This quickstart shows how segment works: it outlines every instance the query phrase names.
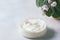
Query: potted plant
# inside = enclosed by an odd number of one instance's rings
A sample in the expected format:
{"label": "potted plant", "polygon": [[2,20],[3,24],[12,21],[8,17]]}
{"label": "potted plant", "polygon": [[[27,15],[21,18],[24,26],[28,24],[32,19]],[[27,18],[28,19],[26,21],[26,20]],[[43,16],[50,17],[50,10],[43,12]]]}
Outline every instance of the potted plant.
{"label": "potted plant", "polygon": [[57,19],[60,19],[60,0],[36,0],[36,4],[39,8],[40,6],[42,10],[49,18],[51,16]]}

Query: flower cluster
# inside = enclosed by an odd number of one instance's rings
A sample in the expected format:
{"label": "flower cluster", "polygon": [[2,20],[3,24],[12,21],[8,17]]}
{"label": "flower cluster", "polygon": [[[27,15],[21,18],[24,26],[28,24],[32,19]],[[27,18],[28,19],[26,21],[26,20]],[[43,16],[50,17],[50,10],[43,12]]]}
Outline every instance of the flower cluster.
{"label": "flower cluster", "polygon": [[54,7],[56,7],[57,3],[56,1],[53,2],[52,0],[48,0],[48,4],[50,5],[46,5],[46,4],[41,7],[44,12],[44,10],[48,11],[49,7],[49,6]]}

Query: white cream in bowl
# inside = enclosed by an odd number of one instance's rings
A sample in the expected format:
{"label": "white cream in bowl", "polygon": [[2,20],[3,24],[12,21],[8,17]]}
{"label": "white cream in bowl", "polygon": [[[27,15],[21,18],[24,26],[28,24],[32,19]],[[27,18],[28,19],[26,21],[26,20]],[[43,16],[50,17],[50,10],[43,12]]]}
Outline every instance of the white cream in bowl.
{"label": "white cream in bowl", "polygon": [[43,20],[39,19],[31,18],[33,19],[28,19],[22,22],[21,27],[23,31],[23,35],[28,38],[36,38],[41,37],[46,34],[47,30],[46,28],[46,24]]}

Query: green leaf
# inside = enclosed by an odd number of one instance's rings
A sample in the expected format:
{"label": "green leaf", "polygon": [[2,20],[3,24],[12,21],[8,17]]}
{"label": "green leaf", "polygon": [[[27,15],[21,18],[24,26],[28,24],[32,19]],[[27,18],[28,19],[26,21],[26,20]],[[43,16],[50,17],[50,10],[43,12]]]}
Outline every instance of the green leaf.
{"label": "green leaf", "polygon": [[60,0],[55,0],[58,4],[60,7]]}
{"label": "green leaf", "polygon": [[54,8],[55,10],[55,14],[52,16],[56,17],[60,17],[60,6],[58,5]]}
{"label": "green leaf", "polygon": [[39,7],[43,6],[44,4],[48,4],[47,0],[36,0],[36,5]]}
{"label": "green leaf", "polygon": [[45,13],[47,16],[51,16],[51,10],[47,11],[45,11]]}
{"label": "green leaf", "polygon": [[50,7],[48,11],[45,11],[45,13],[47,16],[51,16],[55,13],[54,8]]}
{"label": "green leaf", "polygon": [[42,6],[44,0],[36,0],[36,4],[38,7]]}
{"label": "green leaf", "polygon": [[55,7],[54,8],[55,12],[52,16],[56,18],[60,17],[60,0],[54,0],[57,2],[57,6]]}

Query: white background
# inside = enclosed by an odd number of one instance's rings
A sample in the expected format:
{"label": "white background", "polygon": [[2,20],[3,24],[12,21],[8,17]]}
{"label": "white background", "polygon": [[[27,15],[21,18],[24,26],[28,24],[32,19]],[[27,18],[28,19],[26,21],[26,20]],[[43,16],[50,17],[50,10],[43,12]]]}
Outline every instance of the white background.
{"label": "white background", "polygon": [[[56,40],[60,40],[60,21],[58,20],[53,19],[53,18],[42,15],[42,13],[40,9],[40,8],[37,7],[35,3],[35,0],[0,0],[0,40],[45,40],[45,39],[28,39],[23,37],[20,29],[19,28],[20,21],[25,19],[28,18],[32,17],[35,18],[39,18],[45,20],[48,28],[52,28],[50,29],[54,30],[55,35],[52,35],[54,36],[50,38],[46,38],[46,40]],[[50,35],[50,34],[49,33],[49,35]]]}

